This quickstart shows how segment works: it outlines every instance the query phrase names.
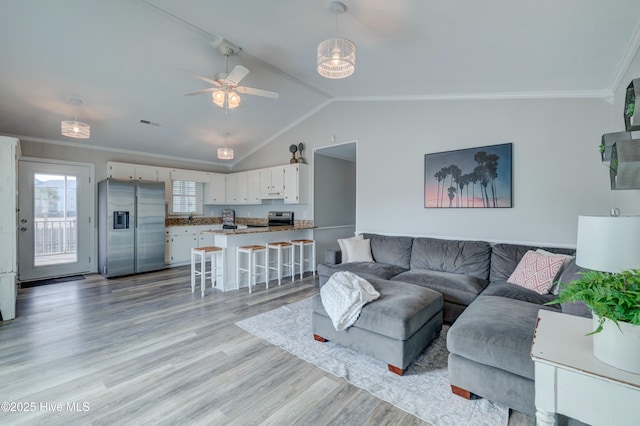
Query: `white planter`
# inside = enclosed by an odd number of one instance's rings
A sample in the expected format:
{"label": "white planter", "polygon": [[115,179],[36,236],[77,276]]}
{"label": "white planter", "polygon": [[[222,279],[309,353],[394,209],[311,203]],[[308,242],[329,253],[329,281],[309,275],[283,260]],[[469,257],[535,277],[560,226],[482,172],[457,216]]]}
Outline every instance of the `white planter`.
{"label": "white planter", "polygon": [[[636,374],[640,374],[640,326],[633,325],[625,322],[619,322],[620,329],[613,321],[606,319],[601,332],[593,335],[593,351],[595,356],[602,361],[616,368]],[[594,331],[598,326],[598,319],[594,314]]]}

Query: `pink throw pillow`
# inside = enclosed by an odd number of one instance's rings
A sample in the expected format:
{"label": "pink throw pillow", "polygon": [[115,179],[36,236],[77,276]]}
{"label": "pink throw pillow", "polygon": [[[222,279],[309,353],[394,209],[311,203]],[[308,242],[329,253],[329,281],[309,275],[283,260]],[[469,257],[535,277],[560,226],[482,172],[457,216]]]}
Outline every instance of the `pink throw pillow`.
{"label": "pink throw pillow", "polygon": [[539,254],[529,250],[523,257],[507,281],[508,283],[515,284],[533,291],[539,294],[546,294],[552,282],[558,271],[562,266],[565,258],[561,256],[548,256]]}

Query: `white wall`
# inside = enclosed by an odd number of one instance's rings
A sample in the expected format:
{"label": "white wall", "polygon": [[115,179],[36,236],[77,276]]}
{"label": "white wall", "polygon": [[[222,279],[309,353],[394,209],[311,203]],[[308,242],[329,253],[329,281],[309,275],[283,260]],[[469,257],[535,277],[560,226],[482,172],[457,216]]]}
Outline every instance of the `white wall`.
{"label": "white wall", "polygon": [[[620,84],[615,93],[613,116],[613,132],[625,131],[624,120],[623,116],[626,88],[633,79],[640,78],[640,49],[636,54],[626,72],[621,80]],[[640,190],[619,190],[617,191],[611,191],[615,206],[618,207],[623,215],[640,214]],[[633,132],[632,135],[634,139],[640,139],[640,132]]]}
{"label": "white wall", "polygon": [[[608,187],[608,170],[601,164],[598,148],[602,134],[612,131],[613,106],[604,99],[524,99],[520,100],[481,100],[334,102],[281,136],[238,165],[237,169],[249,169],[270,165],[285,152],[289,144],[304,141],[308,151],[346,141],[358,140],[357,197],[357,231],[499,241],[543,243],[570,246],[575,245],[578,214],[608,214],[611,202],[611,192]],[[423,208],[424,155],[428,153],[498,144],[513,142],[513,187],[514,207],[502,209],[428,209]]]}

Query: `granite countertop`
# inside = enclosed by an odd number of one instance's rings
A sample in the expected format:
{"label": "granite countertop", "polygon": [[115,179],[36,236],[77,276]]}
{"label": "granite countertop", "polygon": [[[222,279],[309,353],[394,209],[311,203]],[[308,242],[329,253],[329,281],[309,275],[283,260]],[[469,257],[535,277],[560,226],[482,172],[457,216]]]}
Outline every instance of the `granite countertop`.
{"label": "granite countertop", "polygon": [[312,225],[294,225],[290,226],[283,226],[261,227],[253,227],[242,229],[233,229],[211,230],[202,231],[202,233],[220,235],[241,235],[261,233],[284,231],[307,230],[316,228]]}

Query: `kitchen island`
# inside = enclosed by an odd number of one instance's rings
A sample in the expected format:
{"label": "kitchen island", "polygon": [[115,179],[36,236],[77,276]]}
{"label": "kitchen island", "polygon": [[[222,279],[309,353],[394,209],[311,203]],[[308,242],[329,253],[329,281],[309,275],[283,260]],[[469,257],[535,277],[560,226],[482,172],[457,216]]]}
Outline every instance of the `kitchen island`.
{"label": "kitchen island", "polygon": [[[227,229],[203,231],[204,233],[212,235],[215,237],[214,245],[226,249],[225,279],[223,284],[217,283],[216,288],[223,291],[228,291],[238,289],[241,287],[247,287],[247,282],[243,274],[240,287],[236,279],[236,251],[237,247],[248,245],[266,245],[267,243],[281,241],[289,241],[293,239],[313,239],[313,232],[314,226],[308,225],[282,225],[280,226],[251,227],[240,229]],[[258,277],[258,284],[262,283],[264,286],[264,277]]]}

